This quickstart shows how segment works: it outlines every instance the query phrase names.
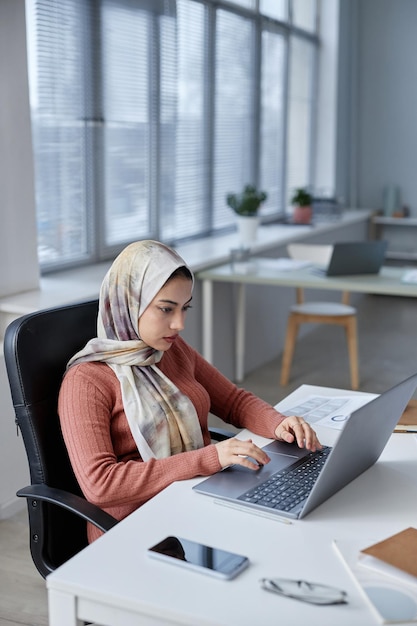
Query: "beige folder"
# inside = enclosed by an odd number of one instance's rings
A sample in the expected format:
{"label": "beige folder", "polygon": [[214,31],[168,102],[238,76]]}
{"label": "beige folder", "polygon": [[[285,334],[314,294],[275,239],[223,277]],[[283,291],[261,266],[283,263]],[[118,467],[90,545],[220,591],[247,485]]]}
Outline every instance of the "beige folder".
{"label": "beige folder", "polygon": [[397,425],[394,430],[394,432],[417,432],[417,399],[411,399],[407,405]]}
{"label": "beige folder", "polygon": [[368,555],[375,558],[412,576],[416,577],[417,583],[417,529],[410,527],[382,541],[361,550],[361,554]]}

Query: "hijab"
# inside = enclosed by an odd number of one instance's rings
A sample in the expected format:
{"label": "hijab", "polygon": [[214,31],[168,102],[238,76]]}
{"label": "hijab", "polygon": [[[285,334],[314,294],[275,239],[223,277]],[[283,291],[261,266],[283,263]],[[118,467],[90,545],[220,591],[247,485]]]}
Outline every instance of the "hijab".
{"label": "hijab", "polygon": [[163,351],[156,351],[139,338],[138,323],[139,318],[175,270],[184,266],[189,269],[183,259],[172,249],[157,241],[145,240],[133,243],[126,247],[114,261],[103,281],[100,291],[97,327],[97,337],[90,340],[82,350],[72,357],[66,369],[82,362],[98,361],[107,363],[115,373],[120,383],[125,414],[133,437],[143,460],[167,457],[178,453],[203,447],[202,432],[194,405],[157,366],[163,355]]}

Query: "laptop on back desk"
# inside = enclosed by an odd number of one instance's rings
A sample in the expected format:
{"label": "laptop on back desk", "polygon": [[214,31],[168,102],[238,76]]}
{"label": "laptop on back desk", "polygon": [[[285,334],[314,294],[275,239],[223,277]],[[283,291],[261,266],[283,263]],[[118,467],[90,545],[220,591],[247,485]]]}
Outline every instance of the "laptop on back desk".
{"label": "laptop on back desk", "polygon": [[[199,493],[232,502],[251,509],[296,519],[303,518],[375,463],[381,454],[400,417],[417,386],[417,374],[414,374],[352,413],[333,448],[326,448],[320,453],[312,453],[300,448],[295,444],[274,441],[263,448],[272,459],[267,465],[255,471],[237,465],[226,468],[194,486],[193,489]],[[287,495],[291,490],[295,491],[295,497]],[[308,493],[302,493],[307,482]],[[318,477],[314,476],[316,466],[318,470]]]}
{"label": "laptop on back desk", "polygon": [[328,276],[337,276],[367,274],[377,274],[380,270],[383,264],[388,242],[384,240],[377,240],[373,241],[349,242],[343,242],[335,243],[333,247],[333,252],[328,267],[323,273]]}

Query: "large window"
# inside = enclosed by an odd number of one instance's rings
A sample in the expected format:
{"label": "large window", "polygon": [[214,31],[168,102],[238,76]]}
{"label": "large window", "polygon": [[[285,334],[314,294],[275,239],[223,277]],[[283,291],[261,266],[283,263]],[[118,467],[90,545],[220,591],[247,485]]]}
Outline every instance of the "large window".
{"label": "large window", "polygon": [[226,193],[239,190],[247,183],[256,183],[269,193],[261,214],[267,221],[284,215],[293,186],[310,185],[314,150],[315,69],[318,46],[316,0],[236,0],[226,2],[210,0],[26,0],[31,105],[35,162],[36,198],[40,263],[45,270],[110,258],[130,241],[142,238],[155,238],[171,244],[185,238],[204,236],[234,227],[234,216],[225,201]]}

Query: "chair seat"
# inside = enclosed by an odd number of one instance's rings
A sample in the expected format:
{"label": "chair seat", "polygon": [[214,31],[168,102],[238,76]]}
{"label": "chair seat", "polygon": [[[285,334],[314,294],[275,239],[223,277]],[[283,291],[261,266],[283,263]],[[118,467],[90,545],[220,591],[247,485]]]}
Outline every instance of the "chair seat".
{"label": "chair seat", "polygon": [[291,306],[291,312],[296,313],[309,315],[332,316],[337,316],[356,315],[356,309],[351,306],[339,303],[327,302],[307,302],[302,304],[298,304]]}

